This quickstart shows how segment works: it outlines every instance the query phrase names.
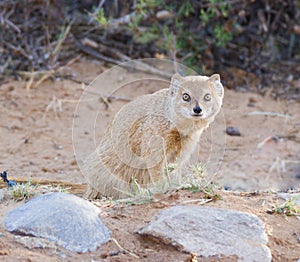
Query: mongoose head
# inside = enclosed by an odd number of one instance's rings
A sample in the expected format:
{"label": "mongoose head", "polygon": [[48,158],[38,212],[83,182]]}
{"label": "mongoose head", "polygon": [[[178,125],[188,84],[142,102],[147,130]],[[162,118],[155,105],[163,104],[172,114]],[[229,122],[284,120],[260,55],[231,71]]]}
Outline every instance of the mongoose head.
{"label": "mongoose head", "polygon": [[221,107],[224,94],[224,90],[222,85],[220,81],[220,77],[217,73],[209,77],[205,76],[189,76],[183,77],[178,74],[173,75],[169,89],[170,93],[172,106],[174,110],[174,113],[178,116],[197,121],[211,121],[219,111]]}

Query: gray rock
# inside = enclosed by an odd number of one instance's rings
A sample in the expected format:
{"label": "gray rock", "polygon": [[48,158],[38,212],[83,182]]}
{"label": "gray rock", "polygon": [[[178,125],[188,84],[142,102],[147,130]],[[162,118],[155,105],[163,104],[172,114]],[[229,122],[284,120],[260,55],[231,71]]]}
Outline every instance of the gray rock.
{"label": "gray rock", "polygon": [[26,248],[31,249],[37,248],[46,249],[44,248],[52,249],[56,249],[57,246],[56,246],[55,242],[52,242],[46,239],[34,237],[26,236],[15,236],[14,238],[15,242],[19,243],[25,246]]}
{"label": "gray rock", "polygon": [[240,261],[271,261],[271,253],[267,245],[267,237],[264,231],[264,227],[262,221],[253,215],[229,210],[210,207],[188,206],[177,206],[161,211],[154,220],[150,222],[147,226],[139,230],[137,233],[144,236],[152,237],[158,239],[167,244],[173,245],[181,251],[189,252],[193,252],[200,256],[206,257],[223,255],[228,256],[238,256]]}
{"label": "gray rock", "polygon": [[80,252],[94,251],[102,244],[107,242],[110,237],[110,233],[99,218],[99,209],[88,201],[70,194],[62,193],[50,193],[38,196],[32,199],[23,205],[16,208],[8,213],[4,219],[4,225],[8,231],[17,234],[44,238],[57,244],[71,251]]}

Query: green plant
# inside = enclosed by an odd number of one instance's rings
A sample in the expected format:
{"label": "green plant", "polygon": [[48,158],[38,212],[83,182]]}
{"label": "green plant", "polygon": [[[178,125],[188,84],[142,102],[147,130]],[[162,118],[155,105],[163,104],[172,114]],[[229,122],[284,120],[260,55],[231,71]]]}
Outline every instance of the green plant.
{"label": "green plant", "polygon": [[128,25],[130,29],[134,32],[138,34],[140,33],[138,28],[141,23],[144,19],[148,17],[149,13],[149,8],[151,5],[152,4],[148,5],[147,2],[153,2],[151,1],[138,0],[136,4],[136,14],[133,16],[131,18],[129,25]]}
{"label": "green plant", "polygon": [[216,185],[212,183],[210,183],[210,184],[203,188],[202,190],[205,194],[205,198],[211,199],[218,200],[222,199],[222,197],[219,193],[219,187]]}
{"label": "green plant", "polygon": [[198,192],[202,192],[205,194],[205,198],[210,199],[220,199],[222,198],[218,191],[219,190],[218,186],[212,183],[208,184],[202,184],[202,181],[193,181],[182,186],[183,189],[191,191],[194,193]]}
{"label": "green plant", "polygon": [[206,165],[202,163],[198,163],[193,167],[192,168],[192,173],[186,176],[184,182],[181,187],[186,190],[190,190],[193,192],[201,192],[205,193],[205,197],[207,198],[214,199],[221,199],[221,197],[218,192],[219,187],[212,182],[212,178],[205,173]]}
{"label": "green plant", "polygon": [[216,39],[216,45],[219,46],[225,46],[232,38],[232,34],[230,32],[226,31],[224,25],[220,25],[220,24],[214,28],[214,32]]}
{"label": "green plant", "polygon": [[[230,4],[225,1],[217,0],[209,0],[208,3],[208,8],[206,9],[201,9],[200,12],[200,20],[204,28],[205,27],[209,27],[210,22],[212,22],[217,19],[220,20],[225,20],[228,16],[228,14],[231,8],[232,8]],[[213,24],[212,29],[214,33],[213,38],[217,41],[215,42],[217,46],[225,46],[232,38],[232,32],[228,30],[225,30],[224,21],[222,21],[222,25],[220,22],[216,23],[210,23]]]}
{"label": "green plant", "polygon": [[203,26],[206,26],[210,20],[218,16],[219,14],[226,18],[228,15],[228,11],[230,10],[231,6],[226,1],[218,0],[209,0],[208,3],[208,8],[206,9],[201,9],[200,12],[200,19],[203,24]]}
{"label": "green plant", "polygon": [[18,184],[9,189],[9,192],[12,198],[17,201],[25,200],[34,196],[35,194],[36,196],[36,186],[31,185],[29,180],[26,184]]}
{"label": "green plant", "polygon": [[187,17],[191,14],[195,13],[195,11],[190,1],[184,1],[181,5],[178,11],[178,16],[181,17]]}
{"label": "green plant", "polygon": [[105,16],[103,7],[102,9],[101,7],[97,13],[96,12],[95,18],[96,20],[99,24],[100,25],[105,28],[107,28],[107,27],[109,23],[106,17]]}
{"label": "green plant", "polygon": [[43,194],[51,192],[68,192],[68,188],[63,188],[59,186],[45,185],[32,185],[29,179],[27,182],[28,183],[24,183],[18,184],[8,189],[8,191],[13,199],[16,201],[20,201],[28,199],[36,195]]}
{"label": "green plant", "polygon": [[165,168],[165,174],[169,175],[167,176],[171,175],[171,173],[175,171],[177,167],[177,164],[173,163],[169,163]]}
{"label": "green plant", "polygon": [[153,197],[153,195],[158,193],[161,194],[167,193],[172,187],[173,185],[171,183],[170,176],[171,176],[175,173],[177,166],[176,164],[168,164],[165,169],[164,171],[166,176],[164,181],[158,182],[157,182],[153,185],[150,187],[142,187],[138,182],[138,180],[134,177],[132,177],[132,192],[121,192],[129,196],[128,197],[128,198],[116,200],[118,202],[120,202],[132,205],[138,205],[148,203],[152,201]]}
{"label": "green plant", "polygon": [[142,13],[137,13],[131,20],[131,22],[129,24],[129,28],[135,32],[137,33],[139,32],[138,27],[141,22],[142,21],[144,16],[143,15]]}
{"label": "green plant", "polygon": [[297,205],[296,201],[300,196],[300,194],[297,195],[291,198],[287,201],[281,205],[276,207],[275,210],[276,213],[282,214],[286,216],[300,216],[300,206],[298,205]]}
{"label": "green plant", "polygon": [[192,169],[193,173],[198,177],[203,177],[204,175],[205,170],[206,168],[206,164],[201,163],[197,163]]}
{"label": "green plant", "polygon": [[118,203],[124,203],[130,205],[138,205],[145,204],[151,202],[153,194],[152,190],[148,188],[144,188],[140,186],[140,185],[135,177],[132,177],[132,192],[122,192],[129,196],[127,197],[129,198],[119,199],[115,201]]}
{"label": "green plant", "polygon": [[145,45],[153,41],[157,40],[157,29],[156,31],[155,26],[154,24],[151,28],[147,29],[147,31],[142,34],[135,34],[134,37],[135,42]]}
{"label": "green plant", "polygon": [[[225,46],[232,38],[231,30],[224,26],[229,13],[231,9],[231,5],[227,1],[215,0],[209,0],[199,3],[189,0],[172,2],[159,0],[137,0],[134,11],[130,15],[130,23],[119,25],[124,28],[129,28],[135,43],[145,45],[151,44],[156,46],[157,51],[166,54],[170,57],[176,56],[181,62],[191,68],[194,68],[197,73],[203,73],[202,63],[203,59],[200,54],[204,52],[210,45]],[[102,8],[98,14],[96,19],[101,26],[109,27],[109,20],[107,20]],[[166,20],[158,21],[156,17],[157,12],[163,10],[173,14]],[[195,22],[198,18],[200,24],[195,28]],[[193,20],[194,24],[190,24]],[[206,34],[210,31],[210,35]]]}

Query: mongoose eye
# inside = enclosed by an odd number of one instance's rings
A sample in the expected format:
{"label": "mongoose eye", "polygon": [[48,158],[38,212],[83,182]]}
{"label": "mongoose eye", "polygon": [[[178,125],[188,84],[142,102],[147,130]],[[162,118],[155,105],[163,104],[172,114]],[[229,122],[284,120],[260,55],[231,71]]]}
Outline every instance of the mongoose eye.
{"label": "mongoose eye", "polygon": [[186,93],[185,92],[182,96],[183,101],[189,102],[191,99],[190,95]]}
{"label": "mongoose eye", "polygon": [[211,95],[210,94],[206,94],[204,97],[205,102],[206,101],[210,101],[211,99]]}

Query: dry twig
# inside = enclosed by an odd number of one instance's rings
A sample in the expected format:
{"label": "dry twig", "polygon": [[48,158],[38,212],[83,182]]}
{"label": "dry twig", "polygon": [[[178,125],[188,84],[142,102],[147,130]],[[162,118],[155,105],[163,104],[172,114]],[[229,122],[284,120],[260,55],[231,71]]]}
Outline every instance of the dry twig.
{"label": "dry twig", "polygon": [[254,111],[247,114],[247,115],[251,116],[256,115],[271,116],[274,116],[286,118],[291,118],[293,117],[287,114],[283,114],[275,112],[266,112],[258,111]]}

